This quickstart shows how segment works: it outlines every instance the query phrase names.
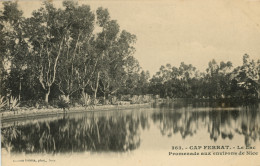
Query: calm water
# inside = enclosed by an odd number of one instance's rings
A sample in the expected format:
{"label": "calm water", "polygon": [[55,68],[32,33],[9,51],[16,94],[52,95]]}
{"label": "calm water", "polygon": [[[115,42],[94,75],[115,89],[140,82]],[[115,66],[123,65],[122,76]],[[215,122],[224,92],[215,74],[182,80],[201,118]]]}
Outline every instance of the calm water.
{"label": "calm water", "polygon": [[244,104],[204,102],[184,101],[175,101],[175,102],[160,104],[153,104],[151,108],[147,108],[131,110],[119,110],[73,114],[62,115],[55,117],[36,119],[23,120],[12,122],[2,122],[1,137],[1,142],[2,154],[7,155],[10,157],[19,155],[28,156],[36,155],[63,156],[94,156],[98,157],[102,156],[106,158],[106,155],[117,157],[126,155],[137,156],[144,153],[155,155],[157,153],[168,158],[168,154],[171,150],[172,146],[181,146],[190,150],[190,146],[209,145],[228,145],[232,147],[239,146],[246,146],[259,147],[260,137],[260,104]]}

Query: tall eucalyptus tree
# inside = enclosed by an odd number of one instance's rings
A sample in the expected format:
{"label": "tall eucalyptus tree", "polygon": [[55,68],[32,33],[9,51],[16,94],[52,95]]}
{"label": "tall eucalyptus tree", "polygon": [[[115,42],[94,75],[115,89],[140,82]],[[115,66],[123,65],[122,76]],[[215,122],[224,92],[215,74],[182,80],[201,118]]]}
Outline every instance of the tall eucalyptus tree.
{"label": "tall eucalyptus tree", "polygon": [[89,65],[93,62],[93,56],[94,52],[90,50],[94,47],[91,45],[93,38],[94,23],[95,17],[94,13],[91,11],[90,6],[86,5],[79,6],[71,1],[66,1],[62,4],[65,6],[64,15],[67,19],[66,21],[69,26],[63,47],[62,48],[62,56],[60,57],[57,69],[58,72],[57,77],[57,84],[62,94],[69,96],[80,89],[84,89],[88,83],[91,77],[91,73],[95,70],[95,67]]}
{"label": "tall eucalyptus tree", "polygon": [[27,34],[30,42],[32,46],[32,63],[31,61],[32,68],[36,77],[39,81],[45,93],[45,102],[49,102],[49,95],[51,91],[51,86],[55,83],[57,75],[57,68],[59,60],[64,53],[63,49],[66,43],[70,40],[69,35],[70,35],[69,30],[72,24],[70,23],[66,14],[64,10],[60,9],[56,9],[51,3],[45,2],[43,7],[33,12],[32,15],[27,21],[29,24],[27,28]]}

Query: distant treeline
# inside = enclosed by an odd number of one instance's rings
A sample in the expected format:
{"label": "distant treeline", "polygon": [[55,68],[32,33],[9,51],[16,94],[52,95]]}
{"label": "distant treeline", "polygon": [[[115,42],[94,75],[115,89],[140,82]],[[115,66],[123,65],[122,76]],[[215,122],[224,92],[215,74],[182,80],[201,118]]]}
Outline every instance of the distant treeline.
{"label": "distant treeline", "polygon": [[17,2],[2,2],[4,10],[0,11],[0,36],[1,40],[0,47],[1,58],[0,69],[0,90],[1,96],[9,97],[14,95],[19,101],[38,100],[48,102],[62,95],[72,99],[80,98],[82,92],[89,94],[94,98],[101,97],[106,99],[110,96],[137,95],[153,94],[161,97],[180,98],[230,98],[235,97],[246,98],[250,97],[255,98],[259,98],[260,94],[259,82],[260,66],[260,61],[250,60],[249,55],[244,55],[243,60],[243,65],[233,69],[231,62],[217,64],[215,60],[210,61],[207,69],[205,73],[198,72],[194,66],[181,63],[179,69],[170,65],[162,66],[158,72],[149,80],[150,76],[149,71],[143,71],[138,62],[133,55],[135,51],[134,44],[136,40],[136,36],[124,30],[121,30],[116,20],[111,19],[108,10],[101,7],[99,7],[94,13],[88,5],[79,5],[71,1],[63,1],[63,8],[55,8],[52,3],[44,2],[41,8],[33,11],[31,17],[25,18],[22,11],[19,11]]}
{"label": "distant treeline", "polygon": [[253,99],[260,98],[260,59],[257,62],[249,58],[249,55],[245,54],[243,57],[243,65],[233,68],[231,61],[217,63],[214,59],[208,63],[208,68],[207,66],[206,72],[200,73],[195,67],[190,64],[188,65],[182,62],[179,68],[173,67],[169,64],[165,66],[161,66],[160,70],[156,73],[150,81],[149,92],[153,94],[160,94],[161,97],[180,98],[207,98],[211,99],[230,98]]}

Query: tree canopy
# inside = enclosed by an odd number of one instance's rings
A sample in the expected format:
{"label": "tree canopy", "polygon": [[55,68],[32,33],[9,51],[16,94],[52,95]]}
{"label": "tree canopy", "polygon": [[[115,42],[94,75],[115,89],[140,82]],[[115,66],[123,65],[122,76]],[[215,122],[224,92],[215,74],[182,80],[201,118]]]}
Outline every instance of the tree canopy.
{"label": "tree canopy", "polygon": [[119,23],[111,18],[109,10],[99,6],[96,11],[92,11],[89,5],[80,5],[71,1],[63,1],[63,8],[57,8],[50,2],[44,2],[40,8],[32,12],[31,16],[27,18],[23,17],[23,12],[19,10],[17,2],[3,2],[3,11],[0,11],[0,51],[1,55],[0,74],[1,96],[13,96],[18,97],[20,101],[35,100],[42,100],[46,102],[56,98],[60,95],[64,95],[68,97],[75,98],[79,97],[82,92],[92,95],[94,98],[101,97],[105,100],[110,96],[131,95],[143,95],[147,94],[160,95],[161,97],[178,98],[230,98],[234,97],[245,98],[260,98],[260,60],[256,61],[251,59],[246,53],[243,57],[243,65],[234,68],[231,61],[217,63],[214,59],[209,62],[205,72],[200,72],[191,64],[181,63],[179,67],[172,66],[170,63],[160,67],[159,71],[150,79],[150,73],[142,69],[137,59],[134,57],[135,49],[134,45],[137,40],[136,36],[125,30],[120,29]]}

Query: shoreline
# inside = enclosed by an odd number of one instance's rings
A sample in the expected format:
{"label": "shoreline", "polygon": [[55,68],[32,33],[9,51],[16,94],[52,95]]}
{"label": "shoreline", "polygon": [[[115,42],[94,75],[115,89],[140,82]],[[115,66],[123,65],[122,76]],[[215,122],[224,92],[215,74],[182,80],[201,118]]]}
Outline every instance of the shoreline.
{"label": "shoreline", "polygon": [[10,121],[20,119],[32,118],[39,117],[50,117],[57,116],[61,114],[71,114],[76,113],[92,112],[96,112],[114,110],[123,110],[135,108],[146,108],[151,107],[151,103],[146,103],[142,104],[138,104],[122,105],[103,105],[97,106],[94,108],[89,108],[91,107],[86,108],[81,106],[79,107],[71,107],[68,111],[66,108],[66,113],[65,113],[63,109],[59,108],[50,108],[36,109],[38,108],[28,110],[22,109],[17,112],[16,110],[15,113],[10,111],[2,112],[0,114],[0,118],[1,122],[6,121]]}
{"label": "shoreline", "polygon": [[170,102],[175,101],[189,101],[187,100],[193,101],[214,102],[260,102],[260,97],[259,99],[257,98],[242,98],[234,97],[232,98],[163,98],[155,99],[155,102],[163,102],[172,101]]}

